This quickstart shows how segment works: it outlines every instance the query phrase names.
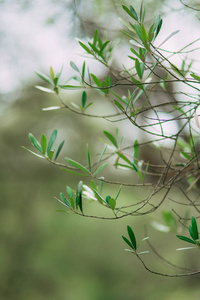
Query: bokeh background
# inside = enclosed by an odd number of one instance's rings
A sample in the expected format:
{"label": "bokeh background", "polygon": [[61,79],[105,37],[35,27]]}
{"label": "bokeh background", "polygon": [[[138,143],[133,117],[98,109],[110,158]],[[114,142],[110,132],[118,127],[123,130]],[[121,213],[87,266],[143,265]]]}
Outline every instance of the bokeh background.
{"label": "bokeh background", "polygon": [[[42,93],[33,86],[41,83],[34,71],[48,72],[51,64],[57,72],[64,64],[63,81],[72,75],[73,71],[69,66],[70,60],[74,60],[79,66],[83,62],[82,52],[75,38],[84,39],[91,36],[95,28],[103,30],[109,26],[109,37],[123,39],[119,30],[122,26],[117,17],[122,13],[121,4],[130,4],[126,1],[108,0],[81,0],[77,1],[65,0],[37,0],[33,1],[25,0],[0,0],[0,128],[1,153],[0,168],[1,195],[0,206],[0,299],[4,300],[67,300],[114,300],[130,299],[151,300],[178,300],[199,299],[199,277],[169,279],[149,274],[133,256],[123,251],[125,246],[121,236],[126,234],[126,224],[137,229],[138,238],[143,238],[145,226],[150,224],[152,216],[145,218],[130,218],[113,221],[108,221],[82,218],[69,213],[57,212],[63,206],[54,199],[68,185],[75,188],[79,179],[33,156],[20,147],[31,148],[27,133],[31,132],[39,139],[43,133],[49,137],[54,128],[58,129],[58,142],[65,138],[65,144],[59,161],[63,161],[65,156],[81,161],[85,160],[85,146],[87,142],[90,146],[91,152],[95,152],[101,144],[97,137],[102,137],[103,130],[114,130],[114,126],[104,122],[73,115],[68,111],[64,110],[44,112],[42,108],[58,104],[54,95]],[[181,44],[189,42],[200,29],[196,12],[183,7],[179,1],[161,1],[145,0],[147,19],[158,13],[163,15],[164,22],[161,40],[173,31],[179,29],[183,30],[178,40],[168,41],[173,50]],[[178,264],[197,263],[192,255],[178,256],[175,250],[180,244],[172,234],[167,234],[164,242],[163,235],[150,228],[149,235],[155,245],[159,246],[159,251],[167,258]],[[138,199],[143,191],[127,189],[123,191],[124,201]],[[154,269],[170,272],[170,270],[150,254],[148,259]],[[65,101],[80,101],[81,95],[76,92],[65,93]],[[106,71],[91,61],[89,66],[101,75]],[[116,64],[128,48],[126,44],[116,54]],[[91,202],[92,210],[96,211],[100,208]],[[135,1],[134,8],[139,9],[140,1]],[[118,190],[110,191],[110,187],[104,187],[112,194]],[[104,109],[110,109],[104,102]],[[98,97],[97,93],[89,97]],[[187,22],[187,28],[182,26]]]}

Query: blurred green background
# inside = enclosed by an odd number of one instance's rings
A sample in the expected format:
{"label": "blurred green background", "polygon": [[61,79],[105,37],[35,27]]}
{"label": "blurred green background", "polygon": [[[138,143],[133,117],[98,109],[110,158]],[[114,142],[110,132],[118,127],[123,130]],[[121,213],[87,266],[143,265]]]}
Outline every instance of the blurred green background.
{"label": "blurred green background", "polygon": [[[149,225],[151,218],[130,218],[113,221],[108,221],[82,218],[69,213],[60,213],[55,210],[64,208],[54,198],[69,185],[75,188],[79,179],[33,156],[21,148],[22,145],[31,148],[28,137],[30,131],[39,139],[44,132],[49,137],[53,129],[58,128],[58,142],[65,138],[65,144],[59,161],[63,161],[64,155],[83,162],[85,158],[85,146],[87,142],[95,151],[96,137],[102,136],[102,132],[111,125],[94,120],[76,117],[67,111],[43,112],[41,108],[56,104],[54,96],[43,93],[34,88],[37,79],[34,77],[23,84],[23,73],[21,81],[15,89],[1,92],[2,108],[0,123],[1,157],[0,166],[1,197],[0,206],[0,300],[52,300],[56,299],[63,300],[103,300],[129,300],[133,299],[148,300],[179,300],[198,299],[199,293],[199,277],[183,278],[172,279],[153,275],[144,270],[141,264],[130,254],[124,251],[125,245],[120,235],[126,235],[126,227],[128,223],[134,229],[139,240],[143,238],[145,225]],[[163,235],[158,233],[153,229],[149,229],[149,235],[152,241],[157,244],[161,253],[167,258],[178,264],[188,264],[188,260],[192,261],[195,267],[196,261],[190,253],[189,260],[187,254],[177,255],[175,250],[180,244],[172,234],[168,234],[164,243],[159,241]],[[119,4],[120,1],[80,1],[76,3],[82,8],[81,12],[85,12],[85,6],[86,2],[94,13],[105,14],[106,5]],[[13,13],[29,9],[32,3],[28,1],[7,1],[1,1],[0,5],[6,10],[12,8]],[[73,13],[73,1],[56,1],[57,13]],[[133,201],[140,197],[140,190],[123,189],[121,201]],[[89,24],[85,27],[81,27],[80,19],[76,18],[74,23],[76,34],[84,35],[93,30],[94,24]],[[171,271],[150,254],[146,260],[155,270],[167,272]],[[52,18],[46,26],[56,26],[56,14],[52,13]],[[99,206],[95,203],[90,203],[92,211],[99,213]],[[168,1],[161,1],[154,7],[158,9]],[[74,97],[80,98],[79,94],[71,94],[70,99],[74,101]],[[111,191],[109,186],[109,194],[116,193],[116,188]],[[42,4],[48,9],[48,0]],[[64,12],[63,6],[68,3]],[[144,244],[143,249],[148,246]]]}

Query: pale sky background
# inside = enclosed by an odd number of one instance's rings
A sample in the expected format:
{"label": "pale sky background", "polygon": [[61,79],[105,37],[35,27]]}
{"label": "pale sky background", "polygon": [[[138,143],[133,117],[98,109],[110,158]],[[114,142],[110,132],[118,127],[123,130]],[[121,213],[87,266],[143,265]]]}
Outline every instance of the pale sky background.
{"label": "pale sky background", "polygon": [[[37,77],[34,71],[39,70],[43,72],[49,72],[49,66],[52,65],[57,72],[64,64],[64,74],[69,75],[72,70],[69,66],[70,60],[74,60],[78,66],[84,59],[77,54],[83,53],[75,38],[73,31],[72,21],[73,17],[72,10],[68,9],[67,13],[62,13],[63,6],[60,3],[47,1],[35,0],[22,9],[21,2],[26,3],[26,1],[16,1],[9,0],[0,2],[0,93],[3,94],[3,99],[9,102],[14,100],[18,97],[23,84],[31,83],[30,81],[36,82]],[[180,2],[169,0],[169,5],[179,10],[166,16],[165,14],[162,30],[155,45],[158,45],[176,29],[181,31],[162,46],[173,51],[179,49],[195,39],[199,37],[199,22],[196,17],[194,12],[183,10]],[[198,61],[200,56],[198,51],[189,54]],[[66,0],[64,5],[70,5],[72,1]],[[193,67],[198,70],[198,64]],[[200,46],[199,41],[195,47]],[[56,15],[55,22],[52,21]],[[174,58],[175,62],[177,63],[177,58]],[[93,59],[92,65],[95,63]]]}

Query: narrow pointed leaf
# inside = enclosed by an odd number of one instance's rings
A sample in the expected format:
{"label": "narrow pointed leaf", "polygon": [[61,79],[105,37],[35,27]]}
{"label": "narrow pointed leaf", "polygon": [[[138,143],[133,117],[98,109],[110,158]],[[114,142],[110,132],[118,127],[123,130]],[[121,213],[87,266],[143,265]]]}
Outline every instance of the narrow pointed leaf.
{"label": "narrow pointed leaf", "polygon": [[188,232],[189,230],[190,235],[194,241],[195,239],[195,237],[192,226],[189,225],[188,228]]}
{"label": "narrow pointed leaf", "polygon": [[40,90],[44,92],[51,93],[55,94],[54,90],[40,86],[36,85],[35,87]]}
{"label": "narrow pointed leaf", "polygon": [[70,61],[70,65],[76,72],[80,73],[79,69],[78,68],[74,62],[72,61]]}
{"label": "narrow pointed leaf", "polygon": [[99,164],[103,156],[104,155],[107,148],[107,145],[105,145],[103,150],[102,151],[98,160],[97,165]]}
{"label": "narrow pointed leaf", "polygon": [[107,205],[108,207],[108,204],[99,193],[95,190],[93,190],[97,199],[100,203],[103,203]]}
{"label": "narrow pointed leaf", "polygon": [[117,142],[113,135],[110,133],[106,131],[104,131],[104,133],[106,136],[115,147],[118,148]]}
{"label": "narrow pointed leaf", "polygon": [[82,106],[84,109],[87,99],[87,95],[85,91],[83,91],[82,96]]}
{"label": "narrow pointed leaf", "polygon": [[123,154],[119,152],[116,152],[117,155],[123,160],[127,163],[132,166],[132,164],[130,160]]}
{"label": "narrow pointed leaf", "polygon": [[135,10],[131,4],[130,9],[130,10],[133,15],[135,20],[138,21],[138,16]]}
{"label": "narrow pointed leaf", "polygon": [[139,145],[137,140],[135,140],[134,143],[134,149],[133,162],[137,167],[138,163],[138,162],[140,154],[140,150]]}
{"label": "narrow pointed leaf", "polygon": [[131,243],[126,237],[122,236],[123,239],[132,249],[136,250],[135,249]]}
{"label": "narrow pointed leaf", "polygon": [[196,220],[192,215],[191,222],[193,231],[195,239],[196,240],[200,239],[199,238],[198,228],[197,225]]}
{"label": "narrow pointed leaf", "polygon": [[40,158],[43,158],[44,160],[45,157],[38,154],[23,146],[22,147],[22,148],[28,151],[32,154]]}
{"label": "narrow pointed leaf", "polygon": [[101,165],[93,174],[93,176],[95,176],[103,170],[107,165],[107,163],[105,163]]}
{"label": "narrow pointed leaf", "polygon": [[94,181],[92,179],[91,182],[91,186],[92,190],[97,190],[97,187]]}
{"label": "narrow pointed leaf", "polygon": [[98,40],[98,30],[96,29],[94,33],[93,44],[96,45]]}
{"label": "narrow pointed leaf", "polygon": [[70,164],[76,168],[79,169],[88,174],[91,174],[89,170],[85,167],[79,163],[73,160],[66,157],[65,156],[65,160]]}
{"label": "narrow pointed leaf", "polygon": [[66,190],[69,198],[71,198],[72,197],[73,199],[73,193],[71,188],[68,186],[67,185]]}
{"label": "narrow pointed leaf", "polygon": [[149,251],[143,251],[139,253],[138,254],[138,255],[149,254]]}
{"label": "narrow pointed leaf", "polygon": [[55,156],[55,160],[56,160],[60,153],[64,144],[65,140],[63,140],[60,144],[58,148]]}
{"label": "narrow pointed leaf", "polygon": [[79,89],[82,88],[80,89],[84,88],[81,86],[67,85],[60,85],[58,86],[62,89],[67,89],[71,90],[75,89]]}
{"label": "narrow pointed leaf", "polygon": [[116,201],[121,191],[122,185],[121,185],[115,198]]}
{"label": "narrow pointed leaf", "polygon": [[38,72],[35,72],[39,77],[48,83],[52,85],[52,82],[49,76],[47,76],[47,75],[37,71]]}
{"label": "narrow pointed leaf", "polygon": [[55,76],[52,66],[50,66],[50,71],[51,77],[54,81]]}
{"label": "narrow pointed leaf", "polygon": [[[122,5],[122,7],[126,12],[127,13],[128,13],[130,17],[131,17],[135,20],[137,21],[138,17],[137,19],[137,13],[135,16],[135,13],[134,15],[132,11],[128,9],[129,8],[124,5]],[[135,11],[134,8],[133,10]]]}
{"label": "narrow pointed leaf", "polygon": [[91,73],[90,75],[93,80],[98,87],[102,86],[101,85],[101,84],[100,80],[96,77],[98,76],[95,76],[95,75]]}
{"label": "narrow pointed leaf", "polygon": [[127,230],[130,238],[130,240],[132,244],[134,249],[136,250],[137,248],[136,239],[133,231],[130,226],[127,226]]}
{"label": "narrow pointed leaf", "polygon": [[50,150],[51,150],[54,143],[57,137],[57,130],[55,129],[52,133],[50,139],[48,143],[47,149],[47,153],[48,155]]}
{"label": "narrow pointed leaf", "polygon": [[84,82],[85,76],[85,60],[82,67],[82,82]]}
{"label": "narrow pointed leaf", "polygon": [[177,237],[181,240],[185,241],[189,243],[195,244],[196,246],[196,243],[194,241],[187,237],[181,235],[177,235]]}
{"label": "narrow pointed leaf", "polygon": [[194,75],[196,74],[191,73],[190,75],[196,80],[200,82],[200,76]]}
{"label": "narrow pointed leaf", "polygon": [[89,176],[91,175],[85,174],[84,174],[74,171],[73,171],[69,169],[63,168],[61,169],[71,174],[72,174],[80,176]]}
{"label": "narrow pointed leaf", "polygon": [[92,54],[91,50],[84,44],[80,41],[79,42],[80,45],[87,53]]}
{"label": "narrow pointed leaf", "polygon": [[34,136],[30,133],[29,134],[29,138],[33,146],[38,150],[39,150],[40,153],[43,153],[41,146]]}
{"label": "narrow pointed leaf", "polygon": [[76,208],[78,208],[78,206],[83,214],[82,199],[82,191],[83,183],[81,180],[78,184],[77,188],[76,199]]}
{"label": "narrow pointed leaf", "polygon": [[48,157],[51,161],[55,152],[55,149],[51,150],[50,150],[48,154]]}
{"label": "narrow pointed leaf", "polygon": [[88,168],[91,173],[91,165],[90,154],[88,144],[87,147],[87,152],[88,164]]}
{"label": "narrow pointed leaf", "polygon": [[70,208],[71,208],[71,206],[69,202],[66,198],[63,193],[60,193],[61,200]]}
{"label": "narrow pointed leaf", "polygon": [[47,140],[45,135],[42,135],[41,140],[41,146],[43,154],[47,153],[46,152],[47,146]]}

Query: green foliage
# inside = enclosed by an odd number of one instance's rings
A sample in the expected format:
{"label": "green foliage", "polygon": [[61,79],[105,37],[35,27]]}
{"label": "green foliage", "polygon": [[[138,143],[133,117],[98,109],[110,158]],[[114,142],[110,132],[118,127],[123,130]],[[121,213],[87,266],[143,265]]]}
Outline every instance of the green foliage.
{"label": "green foliage", "polygon": [[[191,237],[192,238],[185,237],[187,236],[178,235],[176,236],[180,239],[184,241],[195,245],[199,248],[200,246],[199,234],[196,220],[194,216],[192,216],[191,221],[191,225],[188,226],[188,230]],[[189,248],[181,248],[176,250],[185,250],[194,248],[195,247],[191,247]]]}
{"label": "green foliage", "polygon": [[131,227],[129,226],[127,226],[127,230],[129,237],[129,239],[128,239],[124,236],[122,236],[123,240],[130,246],[132,250],[126,249],[125,250],[137,255],[147,254],[150,252],[148,251],[143,251],[138,253],[137,250],[141,243],[149,238],[147,237],[146,237],[139,242],[139,244],[137,244],[135,235]]}
{"label": "green foliage", "polygon": [[[121,19],[123,27],[124,40],[119,40],[122,44],[128,36],[130,52],[126,55],[130,59],[127,66],[123,65],[123,59],[115,57],[114,46],[118,46],[116,41],[107,40],[107,34],[103,34],[103,30],[95,30],[92,39],[87,42],[79,41],[79,45],[84,51],[88,57],[103,65],[105,76],[92,73],[86,65],[86,60],[79,68],[73,60],[69,63],[75,74],[62,83],[60,79],[62,70],[56,75],[54,69],[50,66],[50,74],[37,73],[47,86],[36,86],[44,92],[54,93],[61,105],[45,109],[50,110],[61,108],[85,117],[105,120],[113,125],[117,124],[116,133],[112,133],[113,129],[102,130],[104,146],[103,150],[98,150],[97,155],[93,154],[95,148],[100,148],[95,139],[86,149],[85,164],[65,156],[65,163],[55,163],[63,147],[64,139],[59,145],[57,149],[52,148],[57,138],[57,130],[54,130],[49,141],[43,133],[40,143],[30,132],[29,139],[37,152],[27,149],[32,154],[45,159],[69,173],[90,180],[90,185],[84,184],[82,180],[77,183],[76,192],[72,187],[66,186],[66,196],[61,191],[59,201],[71,211],[82,216],[103,219],[117,219],[129,216],[143,216],[157,212],[168,201],[175,206],[171,210],[161,209],[162,223],[152,221],[153,227],[163,232],[180,233],[181,226],[186,226],[187,216],[181,217],[182,213],[177,210],[176,206],[191,207],[198,213],[198,195],[195,201],[189,191],[193,190],[199,195],[199,141],[198,137],[200,125],[198,112],[200,96],[200,76],[193,67],[194,60],[188,58],[190,51],[186,49],[193,45],[198,39],[176,52],[163,48],[163,45],[180,31],[174,31],[164,38],[158,47],[153,41],[161,34],[163,21],[161,15],[157,15],[151,20],[145,17],[145,7],[142,1],[139,9],[132,6],[122,5],[122,10],[125,15],[125,20]],[[135,254],[147,270],[160,275],[164,274],[150,270],[139,256],[149,251],[138,252],[138,248],[145,238],[139,244],[131,227],[127,226],[128,238],[121,236],[131,249],[125,249]],[[192,216],[188,231],[191,236],[177,235],[178,238],[199,248],[200,244],[196,219]],[[105,216],[87,214],[86,200],[94,201],[106,209],[109,214]],[[121,194],[121,187],[131,187],[135,196],[134,188],[141,189],[143,199],[134,199],[127,203]],[[62,94],[74,89],[80,92],[73,102],[66,103]],[[112,192],[103,193],[103,185],[119,187],[116,196],[111,196]],[[110,169],[109,161],[113,164],[115,171],[119,176],[119,180],[115,180],[106,170]],[[122,125],[124,120],[132,127],[124,133]],[[177,56],[182,58],[182,62],[177,67],[173,62]],[[181,194],[180,200],[173,195],[174,188]],[[148,243],[158,257],[165,261],[148,241]],[[127,177],[120,176],[120,169],[126,171]],[[177,82],[179,84],[178,91],[172,88]],[[172,133],[165,128],[171,123]],[[182,87],[188,89],[187,94],[182,91]],[[107,102],[111,106],[107,114]],[[102,103],[99,97],[105,98]],[[164,142],[169,142],[166,147]],[[113,62],[117,61],[117,66]]]}
{"label": "green foliage", "polygon": [[[27,150],[33,154],[41,158],[45,158],[51,160],[52,160],[55,152],[55,149],[52,150],[52,148],[56,140],[57,136],[57,130],[55,129],[52,133],[48,142],[47,139],[45,135],[43,134],[41,138],[41,143],[39,143],[35,137],[34,138],[33,134],[29,133],[29,138],[32,144],[42,155],[42,156],[24,147],[23,148]],[[59,145],[56,152],[54,160],[56,160],[58,157],[62,149],[64,144],[64,139]]]}

